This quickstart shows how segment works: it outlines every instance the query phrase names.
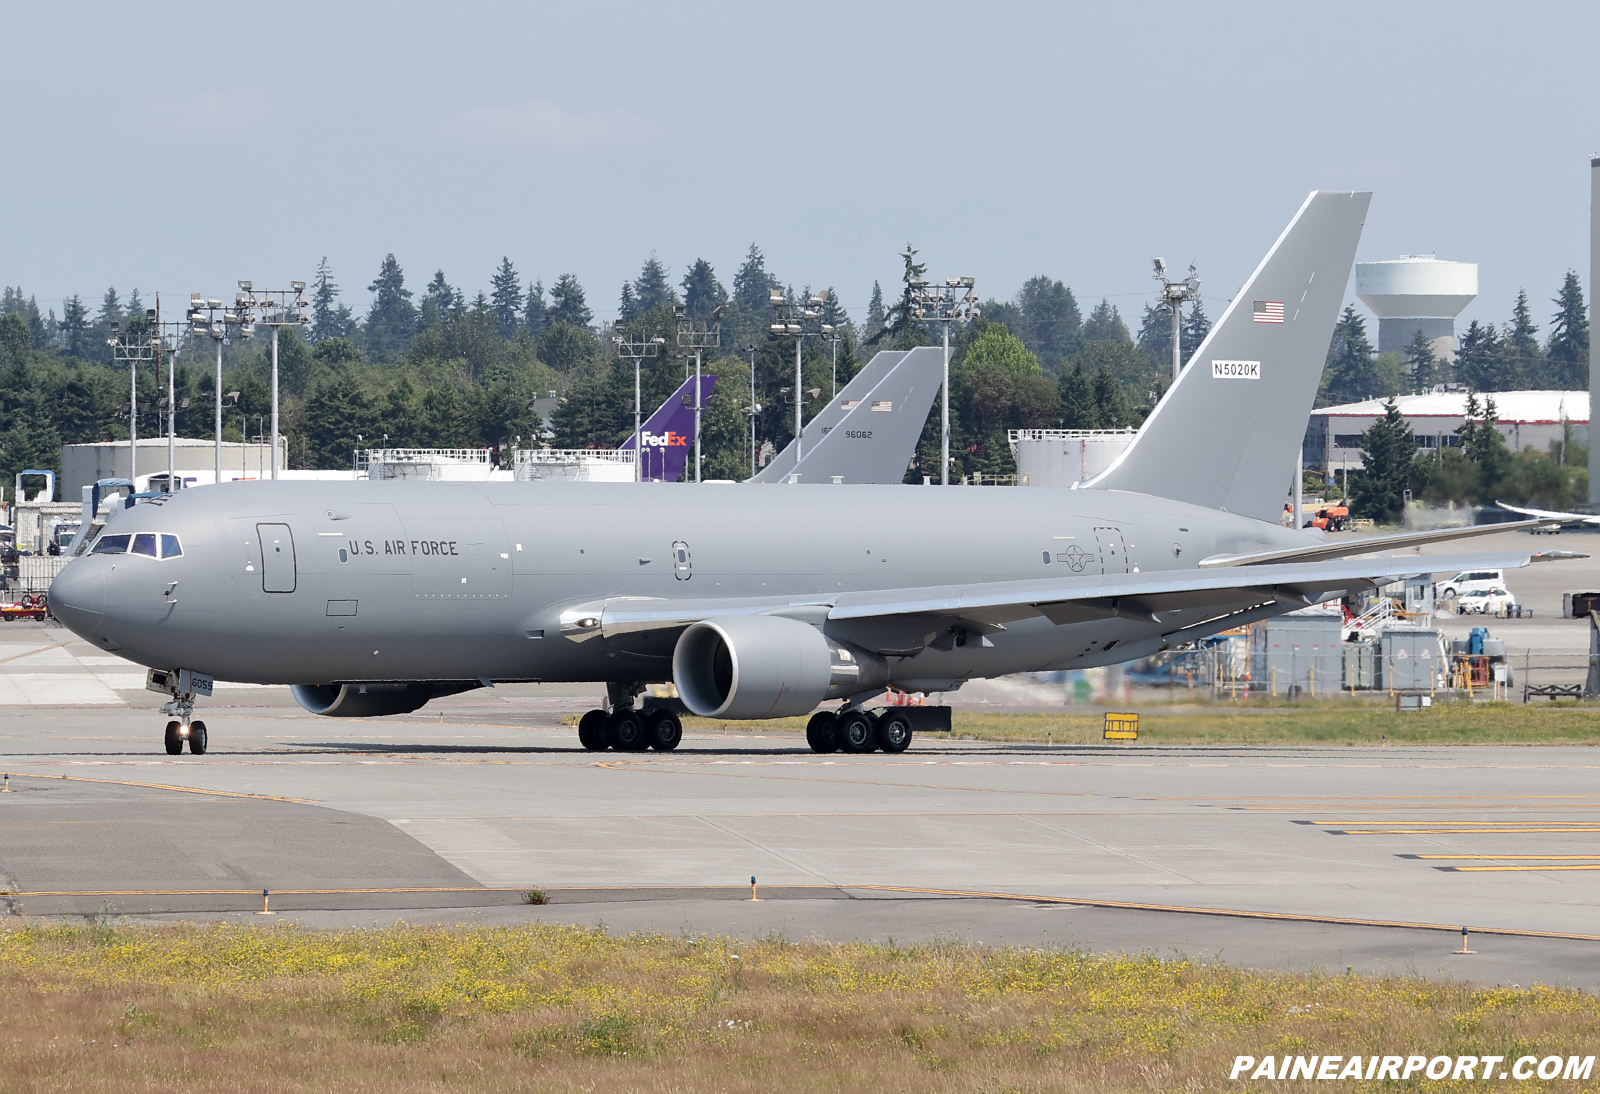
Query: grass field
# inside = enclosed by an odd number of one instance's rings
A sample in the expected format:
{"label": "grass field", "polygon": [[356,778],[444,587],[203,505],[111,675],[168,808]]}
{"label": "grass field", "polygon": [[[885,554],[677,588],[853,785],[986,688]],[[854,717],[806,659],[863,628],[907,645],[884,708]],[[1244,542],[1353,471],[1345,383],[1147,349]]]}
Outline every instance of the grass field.
{"label": "grass field", "polygon": [[[1439,703],[1424,712],[1397,714],[1391,706],[1320,699],[1293,707],[1230,703],[1128,708],[1140,711],[1139,744],[1206,745],[1600,745],[1600,707],[1563,703]],[[1103,717],[1092,713],[988,712],[958,709],[953,714],[954,735],[985,740],[1083,745],[1102,743]],[[802,731],[805,719],[787,719],[770,722],[729,723],[686,718],[686,728],[710,731],[743,732]],[[1107,747],[1139,747],[1120,741]]]}
{"label": "grass field", "polygon": [[[1285,1084],[1228,1081],[1235,1055],[1342,1054],[1504,1055],[1509,1059],[1593,1052],[1600,1002],[1582,992],[1546,987],[1486,990],[1407,977],[1373,978],[1335,972],[1261,974],[1187,960],[967,946],[832,945],[662,936],[613,937],[598,927],[424,928],[315,932],[289,928],[87,926],[0,930],[0,1087],[8,1091],[728,1091],[1183,1091],[1264,1089]],[[1418,1083],[1439,1092],[1474,1084]],[[1558,1080],[1540,1090],[1575,1088]]]}

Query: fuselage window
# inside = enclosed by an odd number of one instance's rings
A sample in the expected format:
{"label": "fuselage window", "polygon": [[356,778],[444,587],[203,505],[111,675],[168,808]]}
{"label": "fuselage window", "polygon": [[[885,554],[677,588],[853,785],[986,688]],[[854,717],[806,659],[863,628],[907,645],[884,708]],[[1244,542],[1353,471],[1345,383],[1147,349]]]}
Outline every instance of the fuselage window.
{"label": "fuselage window", "polygon": [[151,533],[142,533],[133,535],[133,541],[130,553],[140,554],[154,558],[158,557],[156,535]]}
{"label": "fuselage window", "polygon": [[101,537],[91,552],[93,554],[119,554],[126,553],[131,536],[126,534],[119,535],[106,535]]}
{"label": "fuselage window", "polygon": [[183,553],[178,536],[168,534],[161,534],[161,558],[169,558],[180,557]]}

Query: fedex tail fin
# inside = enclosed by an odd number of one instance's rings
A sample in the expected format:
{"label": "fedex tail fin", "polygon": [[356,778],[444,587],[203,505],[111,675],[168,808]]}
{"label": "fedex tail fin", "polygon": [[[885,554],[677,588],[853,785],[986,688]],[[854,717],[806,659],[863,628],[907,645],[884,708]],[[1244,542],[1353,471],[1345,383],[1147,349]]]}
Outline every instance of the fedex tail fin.
{"label": "fedex tail fin", "polygon": [[1367,192],[1313,191],[1144,424],[1130,445],[1110,467],[1079,487],[1146,493],[1272,521],[1281,513],[1346,288],[1371,195]]}
{"label": "fedex tail fin", "polygon": [[[695,376],[690,376],[640,427],[643,443],[639,446],[640,436],[631,436],[618,447],[624,451],[640,447],[641,481],[678,482],[694,446],[695,411]],[[702,374],[701,407],[709,400],[717,378],[714,374]]]}

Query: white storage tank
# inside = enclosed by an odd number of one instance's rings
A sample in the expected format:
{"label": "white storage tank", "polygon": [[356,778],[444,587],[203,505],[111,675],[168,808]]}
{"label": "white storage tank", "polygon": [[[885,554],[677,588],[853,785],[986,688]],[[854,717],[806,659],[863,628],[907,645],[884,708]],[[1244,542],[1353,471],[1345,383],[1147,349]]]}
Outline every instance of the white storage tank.
{"label": "white storage tank", "polygon": [[1377,351],[1403,353],[1419,329],[1432,344],[1435,353],[1444,359],[1454,360],[1454,319],[1478,294],[1477,264],[1439,260],[1431,255],[1405,255],[1395,260],[1356,263],[1356,295],[1379,319]]}
{"label": "white storage tank", "polygon": [[1135,434],[1133,429],[1109,430],[1034,430],[1009,430],[1010,447],[1017,466],[1018,485],[1068,487],[1092,477],[1110,466],[1132,441]]}

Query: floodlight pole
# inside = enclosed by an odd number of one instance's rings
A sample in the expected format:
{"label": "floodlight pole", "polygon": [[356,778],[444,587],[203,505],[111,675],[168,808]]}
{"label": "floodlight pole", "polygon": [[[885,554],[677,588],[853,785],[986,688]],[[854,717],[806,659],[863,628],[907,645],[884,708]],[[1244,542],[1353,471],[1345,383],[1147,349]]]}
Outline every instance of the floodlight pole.
{"label": "floodlight pole", "polygon": [[725,313],[725,307],[719,307],[712,312],[710,319],[704,321],[688,320],[684,305],[674,305],[674,311],[677,322],[677,345],[682,348],[693,348],[695,352],[695,483],[702,482],[702,444],[701,439],[703,400],[701,373],[703,349],[720,348],[720,321]]}
{"label": "floodlight pole", "polygon": [[[913,306],[909,318],[914,321],[930,321],[940,323],[943,331],[942,411],[941,428],[941,485],[948,485],[950,464],[949,379],[950,350],[949,345],[950,326],[955,322],[977,320],[981,314],[977,305],[978,297],[975,291],[975,278],[969,276],[947,278],[943,287],[932,287],[922,277],[908,275],[910,300]],[[960,298],[955,295],[958,289],[967,290]]]}
{"label": "floodlight pole", "polygon": [[754,478],[757,472],[756,466],[758,457],[756,443],[757,438],[756,427],[757,410],[756,403],[756,346],[752,341],[747,348],[751,358],[750,365],[750,399],[749,414],[751,422],[751,477]]}
{"label": "floodlight pole", "polygon": [[223,344],[229,333],[228,327],[236,325],[240,327],[237,337],[246,338],[251,336],[246,320],[247,309],[240,305],[226,309],[219,299],[204,299],[200,293],[191,293],[190,307],[187,317],[193,334],[211,337],[215,347],[214,433],[214,484],[220,484],[222,477],[222,438],[223,432],[222,389]]}
{"label": "floodlight pole", "polygon": [[263,317],[259,320],[272,330],[271,377],[271,478],[277,480],[279,471],[279,328],[283,326],[309,324],[311,317],[306,310],[311,302],[303,298],[305,282],[291,281],[289,290],[253,290],[251,281],[240,281],[239,285],[249,297],[248,304],[250,308],[261,307]]}
{"label": "floodlight pole", "polygon": [[794,337],[796,347],[796,375],[794,388],[796,467],[803,458],[803,344],[807,335],[830,336],[835,332],[832,326],[821,322],[822,314],[821,309],[827,303],[827,293],[813,295],[802,303],[788,303],[781,291],[774,289],[770,291],[769,300],[775,311],[775,321],[768,327],[772,335]]}
{"label": "floodlight pole", "polygon": [[114,362],[126,362],[130,369],[130,394],[129,415],[130,437],[130,461],[129,480],[135,483],[133,490],[137,491],[136,478],[137,467],[136,456],[137,430],[137,364],[141,361],[159,361],[159,327],[153,336],[149,331],[149,325],[157,321],[156,309],[148,309],[145,314],[146,327],[134,338],[131,331],[123,330],[115,320],[111,325],[111,337],[106,340],[112,350]]}
{"label": "floodlight pole", "polygon": [[641,406],[642,396],[641,359],[657,357],[664,338],[658,337],[643,341],[625,340],[619,334],[613,336],[612,341],[620,355],[630,357],[635,364],[635,429],[634,433],[635,455],[635,482],[643,482],[643,451]]}
{"label": "floodlight pole", "polygon": [[1158,257],[1153,260],[1154,271],[1152,276],[1161,283],[1160,295],[1171,313],[1172,337],[1172,380],[1174,384],[1178,381],[1182,366],[1180,331],[1180,308],[1182,303],[1189,300],[1199,301],[1199,282],[1196,266],[1191,262],[1187,278],[1177,281],[1170,280],[1165,276],[1166,267],[1164,259]]}

